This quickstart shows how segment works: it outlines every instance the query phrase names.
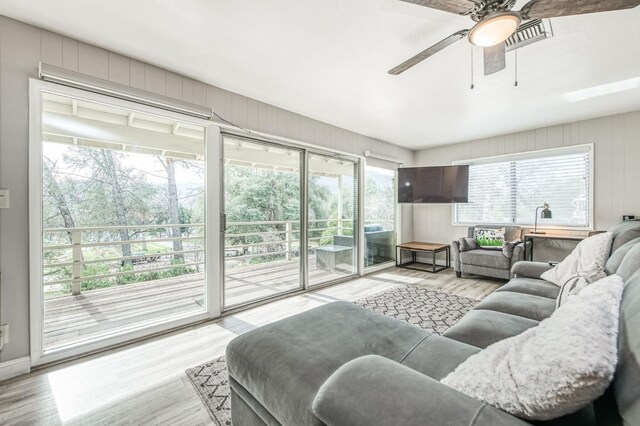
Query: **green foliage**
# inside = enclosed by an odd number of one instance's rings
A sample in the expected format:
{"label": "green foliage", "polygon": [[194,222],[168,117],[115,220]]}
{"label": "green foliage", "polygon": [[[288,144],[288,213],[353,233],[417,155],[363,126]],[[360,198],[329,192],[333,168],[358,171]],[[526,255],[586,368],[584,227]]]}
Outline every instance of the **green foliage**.
{"label": "green foliage", "polygon": [[[90,278],[92,279],[82,280],[81,287],[82,291],[86,291],[109,287],[112,285],[109,278]],[[82,269],[81,276],[84,277],[90,277],[92,276],[109,274],[110,272],[108,265],[101,263],[91,264],[87,265]]]}

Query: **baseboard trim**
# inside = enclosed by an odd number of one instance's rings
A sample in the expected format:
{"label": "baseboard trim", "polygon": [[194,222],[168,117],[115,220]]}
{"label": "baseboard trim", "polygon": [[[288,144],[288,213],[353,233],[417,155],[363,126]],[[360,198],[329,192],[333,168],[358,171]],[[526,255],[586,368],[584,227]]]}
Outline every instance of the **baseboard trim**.
{"label": "baseboard trim", "polygon": [[0,382],[16,377],[20,375],[29,373],[31,365],[29,356],[16,359],[0,363]]}

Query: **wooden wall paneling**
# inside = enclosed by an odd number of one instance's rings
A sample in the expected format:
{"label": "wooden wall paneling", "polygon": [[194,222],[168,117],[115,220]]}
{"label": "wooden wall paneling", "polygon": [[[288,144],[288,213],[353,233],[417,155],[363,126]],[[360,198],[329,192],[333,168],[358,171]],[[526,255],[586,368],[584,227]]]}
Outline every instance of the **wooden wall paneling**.
{"label": "wooden wall paneling", "polygon": [[247,125],[249,129],[259,129],[259,101],[249,98],[247,106]]}
{"label": "wooden wall paneling", "polygon": [[27,235],[29,230],[28,181],[27,177],[29,138],[28,113],[29,109],[28,77],[37,78],[38,64],[41,58],[41,33],[40,29],[22,24],[17,21],[5,19],[0,23],[0,94],[0,108],[2,112],[0,124],[0,142],[3,154],[0,158],[0,181],[3,187],[12,189],[11,208],[2,211],[0,215],[0,228],[1,232],[0,245],[0,269],[2,273],[2,282],[0,298],[2,322],[11,324],[11,340],[0,353],[0,362],[27,356],[29,351],[29,248]]}
{"label": "wooden wall paneling", "polygon": [[113,52],[108,52],[108,79],[119,84],[130,85],[130,63],[129,59],[123,56]]}
{"label": "wooden wall paneling", "polygon": [[583,142],[581,138],[581,129],[580,122],[573,122],[575,123],[571,123],[571,138],[570,145],[578,145],[584,143],[588,143],[585,141]]}
{"label": "wooden wall paneling", "polygon": [[527,133],[525,132],[520,132],[515,135],[514,146],[515,147],[514,152],[522,152],[527,151]]}
{"label": "wooden wall paneling", "polygon": [[230,117],[234,123],[243,127],[248,127],[248,98],[240,95],[236,95],[231,98],[231,112]]}
{"label": "wooden wall paneling", "polygon": [[41,61],[54,66],[62,67],[63,61],[63,39],[61,35],[45,30],[41,30],[40,35],[40,53]]}
{"label": "wooden wall paneling", "polygon": [[563,147],[563,132],[564,130],[562,125],[556,125],[558,126],[549,127],[547,134],[547,147],[552,148]]}
{"label": "wooden wall paneling", "polygon": [[183,100],[183,78],[179,75],[175,73],[171,72],[166,72],[165,80],[166,82],[166,96],[179,100]]}
{"label": "wooden wall paneling", "polygon": [[[510,154],[516,152],[515,138],[516,134],[509,134],[504,136],[504,142],[505,152],[506,154]],[[490,155],[489,154],[488,152],[486,156]]]}
{"label": "wooden wall paneling", "polygon": [[287,130],[287,121],[286,119],[287,111],[281,108],[277,108],[277,124],[278,134],[284,135],[286,137],[291,137]]}
{"label": "wooden wall paneling", "polygon": [[612,153],[612,123],[613,121],[611,117],[606,117],[595,120],[592,120],[596,125],[594,137],[595,141],[595,151],[594,155],[595,163],[595,176],[594,180],[595,184],[595,216],[597,228],[602,228],[603,224],[608,224],[613,223],[613,218],[611,209],[612,199],[611,185],[612,175],[611,161]]}
{"label": "wooden wall paneling", "polygon": [[130,59],[130,85],[135,88],[144,90],[145,86],[145,68],[144,63],[136,60]]}
{"label": "wooden wall paneling", "polygon": [[62,67],[66,69],[74,71],[78,71],[78,41],[67,37],[63,36],[62,41],[63,54],[63,58]]}
{"label": "wooden wall paneling", "polygon": [[266,127],[265,131],[270,134],[278,134],[278,123],[277,119],[278,109],[274,106],[266,103],[266,110],[267,118]]}
{"label": "wooden wall paneling", "polygon": [[182,99],[186,102],[194,103],[194,81],[191,79],[187,77],[182,77],[182,89],[183,91],[182,95]]}
{"label": "wooden wall paneling", "polygon": [[239,115],[236,120],[233,113],[234,112],[233,107],[234,97],[240,96],[223,89],[220,89],[222,93],[222,104],[220,110],[224,117],[238,125],[243,126],[246,124],[246,116]]}
{"label": "wooden wall paneling", "polygon": [[624,114],[625,126],[625,172],[625,195],[624,193],[625,205],[623,214],[634,214],[638,219],[640,216],[640,199],[638,187],[640,180],[640,169],[639,165],[640,153],[640,113]]}
{"label": "wooden wall paneling", "polygon": [[268,107],[267,104],[263,103],[264,102],[259,102],[258,105],[258,125],[257,129],[261,132],[265,132],[267,131],[268,123],[267,125],[268,117],[267,111]]}
{"label": "wooden wall paneling", "polygon": [[536,150],[536,132],[535,130],[531,130],[526,132],[527,136],[527,147],[526,151],[532,151]]}
{"label": "wooden wall paneling", "polygon": [[[288,112],[286,119],[286,124],[287,132],[291,138],[296,140],[300,140],[300,116],[292,112]],[[343,140],[347,140],[348,135],[345,133]]]}
{"label": "wooden wall paneling", "polygon": [[103,79],[108,79],[108,64],[109,60],[108,51],[82,42],[78,46],[78,72]]}
{"label": "wooden wall paneling", "polygon": [[535,129],[535,148],[536,150],[545,149],[548,147],[548,128],[543,128],[539,129]]}
{"label": "wooden wall paneling", "polygon": [[[626,181],[625,176],[627,172],[625,161],[625,143],[612,143],[611,163],[610,166],[612,170],[611,179],[611,210],[613,214],[612,220],[616,221],[621,219],[620,214],[624,215],[625,207],[625,193]],[[612,117],[612,141],[626,141],[625,128],[625,116],[620,115]]]}
{"label": "wooden wall paneling", "polygon": [[196,80],[194,83],[194,92],[193,103],[203,106],[207,106],[207,86],[201,82]]}
{"label": "wooden wall paneling", "polygon": [[567,146],[571,145],[572,131],[572,125],[570,124],[564,124],[563,127],[563,146]]}
{"label": "wooden wall paneling", "polygon": [[144,69],[145,86],[145,90],[154,93],[161,95],[166,95],[166,71],[163,70],[153,65],[145,64]]}

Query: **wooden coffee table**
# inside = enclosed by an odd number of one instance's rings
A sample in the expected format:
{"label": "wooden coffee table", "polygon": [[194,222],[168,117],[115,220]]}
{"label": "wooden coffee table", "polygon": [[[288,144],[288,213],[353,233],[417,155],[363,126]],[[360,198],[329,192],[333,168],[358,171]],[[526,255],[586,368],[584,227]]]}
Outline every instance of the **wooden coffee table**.
{"label": "wooden coffee table", "polygon": [[[396,245],[396,266],[411,269],[435,273],[439,272],[450,267],[450,262],[451,258],[450,251],[450,245],[437,243],[415,242],[409,242]],[[432,255],[431,270],[413,266],[411,265],[429,265],[429,264],[417,261],[417,253],[428,253]],[[446,256],[446,266],[436,266],[436,255],[441,252],[445,252]],[[412,252],[412,261],[403,263],[402,260],[402,252],[403,250]]]}

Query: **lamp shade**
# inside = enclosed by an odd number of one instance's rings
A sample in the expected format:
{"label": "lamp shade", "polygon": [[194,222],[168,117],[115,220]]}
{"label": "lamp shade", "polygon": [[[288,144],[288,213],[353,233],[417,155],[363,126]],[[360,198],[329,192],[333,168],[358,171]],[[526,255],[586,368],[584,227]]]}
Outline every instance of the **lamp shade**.
{"label": "lamp shade", "polygon": [[469,36],[469,41],[473,44],[480,47],[491,47],[503,42],[513,34],[517,29],[521,21],[520,15],[512,12],[501,12],[489,16],[478,23],[471,29]]}

